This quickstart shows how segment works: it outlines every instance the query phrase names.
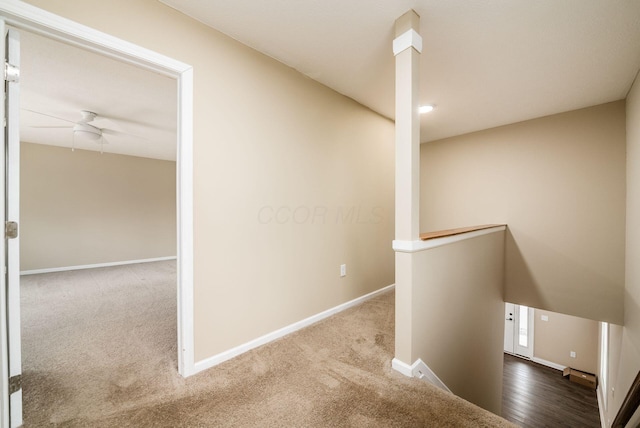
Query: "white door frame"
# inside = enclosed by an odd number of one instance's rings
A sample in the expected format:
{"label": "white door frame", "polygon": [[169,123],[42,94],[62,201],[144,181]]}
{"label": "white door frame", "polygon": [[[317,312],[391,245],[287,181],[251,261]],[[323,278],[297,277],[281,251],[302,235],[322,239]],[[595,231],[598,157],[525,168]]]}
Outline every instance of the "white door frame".
{"label": "white door frame", "polygon": [[[1,200],[6,201],[6,210],[2,214],[3,220],[0,224],[7,221],[19,222],[20,216],[20,197],[19,193],[20,161],[19,116],[20,85],[19,78],[12,82],[7,82],[5,88],[5,107],[4,116],[6,120],[3,160],[2,164],[7,166],[3,173],[5,193]],[[6,228],[3,235],[4,262],[7,270],[0,281],[5,291],[7,316],[6,321],[7,325],[2,325],[8,332],[9,380],[15,377],[20,378],[22,371],[21,345],[20,292],[20,239],[19,234],[11,238],[6,237]],[[8,63],[20,70],[20,49],[19,32],[11,28],[3,28],[3,43],[6,43],[6,51],[1,57],[6,58]],[[11,427],[17,427],[23,425],[22,398],[22,387],[9,394],[9,419]],[[2,22],[2,28],[6,23]]]}
{"label": "white door frame", "polygon": [[[533,359],[534,349],[534,336],[535,332],[534,328],[535,318],[535,309],[531,307],[528,307],[528,344],[524,352],[519,349],[519,331],[520,325],[519,321],[521,305],[505,302],[505,329],[504,352],[517,356]],[[506,323],[510,323],[511,329],[508,329]],[[512,309],[512,312],[507,312],[511,305]]]}
{"label": "white door frame", "polygon": [[[189,65],[53,14],[17,0],[3,0],[0,4],[0,17],[9,25],[99,53],[173,78],[177,80],[177,206],[177,270],[178,372],[185,377],[195,374],[194,349],[193,298],[193,120],[193,68]],[[2,341],[2,361],[7,350],[6,343]],[[2,199],[0,209],[4,210],[4,203]]]}

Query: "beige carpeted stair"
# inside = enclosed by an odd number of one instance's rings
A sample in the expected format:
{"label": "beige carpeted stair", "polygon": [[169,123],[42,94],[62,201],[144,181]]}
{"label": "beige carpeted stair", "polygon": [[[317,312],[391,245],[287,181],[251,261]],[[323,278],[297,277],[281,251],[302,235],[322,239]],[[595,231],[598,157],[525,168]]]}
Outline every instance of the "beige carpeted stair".
{"label": "beige carpeted stair", "polygon": [[22,278],[23,383],[25,426],[142,427],[486,427],[512,426],[508,422],[463,400],[416,379],[407,378],[392,370],[394,319],[394,293],[390,292],[282,339],[252,351],[185,380],[176,372],[176,302],[174,261],[129,266],[27,276]]}

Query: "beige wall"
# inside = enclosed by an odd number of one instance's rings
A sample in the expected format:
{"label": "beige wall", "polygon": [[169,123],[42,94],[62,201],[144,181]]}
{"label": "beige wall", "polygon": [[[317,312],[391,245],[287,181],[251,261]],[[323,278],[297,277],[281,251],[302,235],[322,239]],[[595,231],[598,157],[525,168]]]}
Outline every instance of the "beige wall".
{"label": "beige wall", "polygon": [[[637,263],[640,259],[640,80],[636,79],[632,91],[629,95],[627,101],[627,221],[625,296],[625,315],[621,361],[621,366],[625,369],[624,376],[618,378],[618,391],[622,390],[627,391],[630,383],[640,369],[640,263]],[[631,425],[640,424],[640,413],[636,412]],[[619,393],[616,400],[622,400]]]}
{"label": "beige wall", "polygon": [[586,318],[623,323],[625,215],[625,103],[620,101],[442,140],[421,145],[421,230],[426,231],[489,223],[507,223],[505,300],[511,302]]}
{"label": "beige wall", "polygon": [[44,269],[172,256],[176,256],[176,175],[175,162],[78,150],[73,152],[69,149],[37,144],[21,143],[21,270]]}
{"label": "beige wall", "polygon": [[[194,104],[195,352],[196,362],[394,282],[393,230],[393,176],[394,123],[281,64],[153,0],[32,0],[28,2],[194,66]],[[347,263],[347,277],[339,278],[339,264]],[[297,212],[297,217],[287,216],[287,209]],[[268,213],[281,213],[275,221]]]}
{"label": "beige wall", "polygon": [[[624,328],[612,326],[610,362],[611,387],[616,391],[608,390],[609,405],[607,411],[608,418],[612,421],[621,405],[626,393],[635,377],[640,369],[640,262],[640,194],[640,80],[636,80],[627,98],[626,106],[627,166],[626,170],[627,174],[626,237],[626,265],[624,311]],[[640,425],[640,411],[637,411],[628,427]]]}
{"label": "beige wall", "polygon": [[416,253],[415,265],[417,281],[413,291],[413,314],[412,355],[411,362],[421,358],[447,386],[451,391],[473,403],[497,414],[501,412],[504,328],[504,304],[502,300],[504,261],[504,231],[489,234]]}
{"label": "beige wall", "polygon": [[[541,310],[534,310],[534,356],[551,362],[591,373],[598,373],[598,355],[599,323],[592,320]],[[570,351],[576,352],[576,358],[570,358]],[[542,316],[546,316],[549,320],[543,321]]]}

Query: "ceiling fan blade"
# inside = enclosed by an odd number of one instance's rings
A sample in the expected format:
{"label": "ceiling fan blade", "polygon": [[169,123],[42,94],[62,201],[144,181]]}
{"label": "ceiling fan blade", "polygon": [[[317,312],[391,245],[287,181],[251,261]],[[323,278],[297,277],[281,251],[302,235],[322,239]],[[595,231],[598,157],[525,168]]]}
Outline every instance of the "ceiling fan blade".
{"label": "ceiling fan blade", "polygon": [[104,120],[112,123],[114,122],[124,124],[128,124],[140,126],[152,126],[156,127],[156,125],[144,121],[133,119],[128,117],[109,115],[100,114],[96,117],[96,121]]}
{"label": "ceiling fan blade", "polygon": [[64,121],[75,124],[78,122],[74,121],[73,121],[55,116],[48,114],[32,110],[24,108],[22,110],[37,114],[48,117]]}
{"label": "ceiling fan blade", "polygon": [[72,126],[36,126],[30,125],[29,128],[37,128],[44,129],[57,128],[61,128],[70,129],[74,127]]}
{"label": "ceiling fan blade", "polygon": [[103,134],[109,135],[120,136],[127,136],[136,138],[144,140],[147,140],[147,138],[143,137],[137,135],[124,132],[106,128],[102,128],[101,130]]}

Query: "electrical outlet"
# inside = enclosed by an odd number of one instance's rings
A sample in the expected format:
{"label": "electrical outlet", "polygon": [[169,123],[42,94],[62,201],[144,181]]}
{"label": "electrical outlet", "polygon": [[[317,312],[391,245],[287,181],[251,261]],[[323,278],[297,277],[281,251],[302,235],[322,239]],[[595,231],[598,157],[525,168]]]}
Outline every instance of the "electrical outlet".
{"label": "electrical outlet", "polygon": [[346,272],[346,264],[341,264],[340,267],[340,277],[345,277],[347,273]]}
{"label": "electrical outlet", "polygon": [[576,352],[574,351],[570,351],[570,357],[572,358],[576,358]]}
{"label": "electrical outlet", "polygon": [[541,320],[544,321],[548,321],[548,316],[546,315],[541,315]]}

